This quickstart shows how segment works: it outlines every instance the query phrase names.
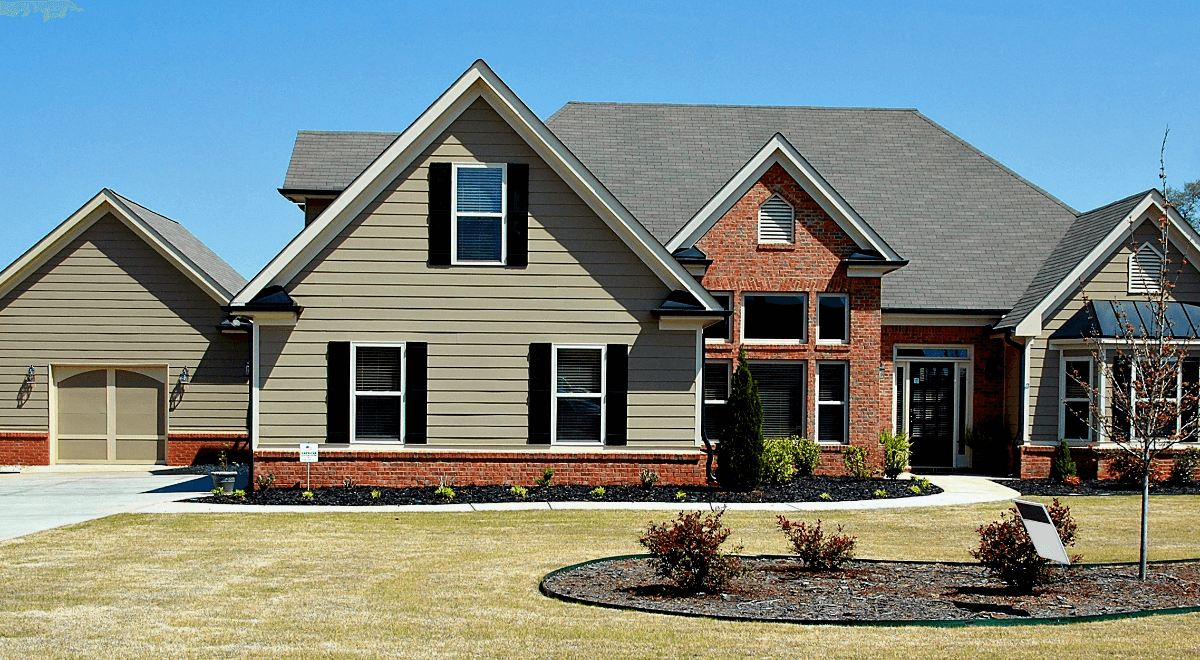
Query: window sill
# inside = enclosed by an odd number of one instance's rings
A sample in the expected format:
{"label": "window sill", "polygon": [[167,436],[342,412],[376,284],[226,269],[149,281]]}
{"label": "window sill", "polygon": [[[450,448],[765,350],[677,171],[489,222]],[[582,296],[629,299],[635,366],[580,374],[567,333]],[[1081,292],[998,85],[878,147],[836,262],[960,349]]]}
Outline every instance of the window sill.
{"label": "window sill", "polygon": [[800,340],[768,339],[743,339],[742,343],[748,345],[759,347],[770,346],[793,347],[808,345],[806,341]]}

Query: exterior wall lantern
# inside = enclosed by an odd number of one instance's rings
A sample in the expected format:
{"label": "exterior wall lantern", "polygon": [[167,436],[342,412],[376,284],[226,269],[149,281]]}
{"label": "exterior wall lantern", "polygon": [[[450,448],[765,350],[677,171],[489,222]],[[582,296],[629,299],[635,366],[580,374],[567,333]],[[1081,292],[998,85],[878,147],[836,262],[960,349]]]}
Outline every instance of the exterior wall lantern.
{"label": "exterior wall lantern", "polygon": [[186,386],[189,382],[189,374],[188,370],[186,366],[184,366],[181,371],[179,377],[179,386]]}
{"label": "exterior wall lantern", "polygon": [[35,367],[31,365],[27,370],[24,383],[27,385],[32,385],[35,381],[36,375],[36,371]]}

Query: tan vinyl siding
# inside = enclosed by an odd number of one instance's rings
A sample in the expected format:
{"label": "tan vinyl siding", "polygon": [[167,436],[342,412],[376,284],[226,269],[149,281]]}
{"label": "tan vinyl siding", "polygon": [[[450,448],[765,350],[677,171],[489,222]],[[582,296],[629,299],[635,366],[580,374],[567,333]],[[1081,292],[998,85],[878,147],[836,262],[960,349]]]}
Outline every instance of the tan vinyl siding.
{"label": "tan vinyl siding", "polygon": [[[1117,252],[1084,282],[1084,292],[1077,291],[1045,321],[1042,335],[1038,337],[1030,357],[1030,400],[1033,410],[1031,441],[1056,444],[1059,438],[1059,352],[1047,348],[1047,339],[1084,305],[1083,293],[1096,300],[1147,300],[1146,294],[1128,294],[1128,259],[1146,241],[1159,248],[1160,234],[1152,222],[1142,222],[1134,232],[1133,240],[1126,240]],[[1181,267],[1182,256],[1176,245],[1171,245],[1168,254],[1171,263],[1167,267],[1168,279],[1176,284],[1171,296],[1176,300],[1195,303],[1200,302],[1200,272],[1190,263]]]}
{"label": "tan vinyl siding", "polygon": [[[169,412],[170,431],[245,431],[248,396],[244,366],[248,355],[245,336],[224,336],[215,329],[224,316],[217,303],[113,215],[105,214],[0,300],[0,387],[14,394],[0,400],[0,430],[47,431],[48,421],[47,366],[91,363],[169,365],[169,390],[176,385],[181,368],[186,365],[192,382]],[[36,383],[23,405],[16,395],[31,364],[37,369]]]}
{"label": "tan vinyl siding", "polygon": [[[527,404],[529,343],[629,344],[629,446],[669,444],[692,447],[695,436],[696,339],[694,333],[661,331],[651,313],[670,291],[486,103],[480,99],[453,124],[286,287],[305,309],[295,328],[262,328],[260,340],[265,368],[260,408],[260,445],[321,441],[325,438],[326,350],[329,341],[428,341],[428,446],[525,446],[528,433]],[[427,169],[429,162],[529,162],[529,267],[520,269],[489,266],[427,267]]]}

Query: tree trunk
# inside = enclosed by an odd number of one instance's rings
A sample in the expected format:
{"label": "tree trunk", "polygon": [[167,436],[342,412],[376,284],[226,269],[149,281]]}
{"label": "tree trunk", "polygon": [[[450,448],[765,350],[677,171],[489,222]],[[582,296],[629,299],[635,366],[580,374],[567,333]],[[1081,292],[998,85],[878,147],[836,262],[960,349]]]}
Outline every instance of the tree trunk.
{"label": "tree trunk", "polygon": [[1139,566],[1139,579],[1143,581],[1147,578],[1148,533],[1148,506],[1150,475],[1150,462],[1148,457],[1143,469],[1142,490],[1141,513],[1140,547]]}

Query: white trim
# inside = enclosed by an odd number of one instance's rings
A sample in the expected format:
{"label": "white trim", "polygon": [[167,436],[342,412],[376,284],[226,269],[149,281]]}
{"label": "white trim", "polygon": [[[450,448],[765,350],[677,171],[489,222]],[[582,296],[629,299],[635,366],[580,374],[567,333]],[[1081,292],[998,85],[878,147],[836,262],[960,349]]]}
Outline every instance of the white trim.
{"label": "white trim", "polygon": [[245,305],[262,289],[271,284],[286,285],[398,176],[407,167],[475,100],[483,98],[571,188],[670,289],[690,292],[707,310],[718,311],[718,306],[705,290],[633,216],[482,60],[478,60],[346,188],[316,219],[306,227],[258,274],[233,298],[232,306]]}
{"label": "white trim", "polygon": [[[739,296],[740,309],[738,335],[740,343],[750,345],[769,345],[792,346],[803,345],[808,343],[809,334],[808,329],[810,313],[810,304],[808,292],[760,291],[742,291]],[[801,297],[804,302],[804,319],[801,338],[797,339],[769,338],[747,338],[745,330],[745,325],[747,316],[745,302],[747,296],[780,297]]]}
{"label": "white trim", "polygon": [[[788,245],[795,243],[795,207],[781,195],[776,193],[759,204],[757,215],[757,235],[759,244]],[[764,239],[763,233],[764,223],[764,208],[775,200],[784,205],[787,210],[787,217],[785,226],[781,227],[786,233],[786,238],[782,240],[776,239]]]}
{"label": "white trim", "polygon": [[704,353],[705,341],[702,328],[697,328],[696,333],[696,347],[695,356],[696,372],[695,381],[696,397],[695,424],[695,434],[694,441],[697,446],[702,445],[702,436],[703,412],[705,403],[704,396],[704,379],[706,362]]}
{"label": "white trim", "polygon": [[252,452],[258,448],[260,440],[260,406],[261,374],[260,327],[259,322],[253,322],[251,326],[251,350],[252,354],[251,365],[251,377],[252,381],[251,392],[251,444]]}
{"label": "white trim", "polygon": [[[965,430],[973,424],[975,344],[928,344],[898,343],[893,345],[892,356],[893,367],[891,389],[893,398],[891,427],[895,427],[896,407],[903,404],[906,413],[901,419],[901,430],[910,434],[912,364],[924,362],[948,362],[954,364],[951,381],[953,422],[951,432],[950,467],[969,467],[969,454],[958,453],[958,442]],[[901,349],[966,350],[966,357],[908,356],[898,356]],[[961,400],[960,369],[966,369],[966,402]],[[897,392],[895,377],[897,369],[904,369],[903,387]]]}
{"label": "white trim", "polygon": [[860,248],[876,250],[891,262],[903,260],[782,135],[777,133],[665,244],[668,251],[695,244],[773,165],[779,164],[855,242]]}
{"label": "white trim", "polygon": [[[360,342],[351,341],[349,361],[349,443],[353,445],[365,444],[378,445],[404,444],[406,425],[407,375],[407,342],[366,341]],[[359,347],[400,348],[400,390],[376,391],[365,390],[360,392],[357,387],[357,352]],[[361,441],[357,440],[356,433],[357,400],[359,396],[372,397],[394,397],[400,400],[398,413],[399,421],[398,435],[395,441],[383,440],[376,438]]]}
{"label": "white trim", "polygon": [[[551,386],[551,445],[572,447],[581,446],[589,447],[594,446],[605,446],[606,440],[607,396],[608,392],[607,373],[607,344],[556,344],[552,345]],[[557,438],[557,413],[559,397],[572,398],[597,398],[596,393],[559,393],[558,388],[557,372],[558,368],[558,353],[560,349],[572,349],[595,350],[600,351],[600,392],[598,397],[600,401],[600,428],[598,442],[559,442]]]}
{"label": "white trim", "polygon": [[225,305],[234,292],[228,292],[149,226],[109,189],[103,189],[69,217],[0,273],[0,297],[8,293],[72,241],[110,212],[135,234],[217,302]]}
{"label": "white trim", "polygon": [[1031,358],[1036,338],[1030,337],[1025,341],[1022,357],[1022,395],[1021,402],[1022,444],[1030,444],[1032,432],[1031,425],[1032,420],[1031,401]]}
{"label": "white trim", "polygon": [[[849,419],[850,407],[849,398],[850,386],[849,361],[820,360],[815,363],[814,386],[814,419],[813,434],[818,444],[829,446],[845,445],[849,444]],[[827,407],[841,406],[844,412],[843,427],[844,440],[837,442],[831,442],[820,440],[820,424],[822,403]],[[837,401],[821,401],[820,394],[821,387],[820,380],[821,367],[827,365],[837,365],[843,368],[843,387],[842,398]]]}
{"label": "white trim", "polygon": [[[816,343],[824,345],[844,345],[850,343],[851,329],[850,297],[848,293],[819,293],[816,295],[817,301],[817,308],[815,312],[815,325]],[[820,335],[821,320],[820,317],[820,303],[822,298],[841,298],[844,302],[843,310],[844,330],[845,337],[841,339],[823,339]]]}
{"label": "white trim", "polygon": [[881,277],[904,266],[904,263],[862,264],[852,263],[847,263],[846,272],[847,277],[854,278],[874,278]]}
{"label": "white trim", "polygon": [[[451,265],[505,266],[507,262],[507,198],[508,194],[507,185],[507,164],[485,163],[457,163],[452,163],[451,176]],[[459,169],[501,169],[501,210],[499,214],[479,212],[459,213],[457,189],[458,183]],[[458,225],[459,215],[471,217],[498,217],[500,221],[500,261],[460,260],[458,256]]]}
{"label": "white trim", "polygon": [[[1065,434],[1066,412],[1067,403],[1066,392],[1068,377],[1066,362],[1088,362],[1088,377],[1089,387],[1094,386],[1097,370],[1091,355],[1075,356],[1067,356],[1064,351],[1059,350],[1059,358],[1058,435],[1060,439],[1065,439],[1069,442],[1073,442],[1086,444],[1091,442],[1093,433],[1090,422],[1088,425],[1087,438],[1067,438]],[[1089,420],[1091,416],[1090,397],[1084,400],[1089,404]],[[1080,399],[1076,398],[1069,402],[1078,403]]]}
{"label": "white trim", "polygon": [[882,311],[881,316],[881,325],[890,326],[944,326],[983,327],[992,326],[1000,321],[1001,316],[981,314],[931,314]]}
{"label": "white trim", "polygon": [[[1080,282],[1087,279],[1110,257],[1119,249],[1124,239],[1128,238],[1143,222],[1136,222],[1153,207],[1161,211],[1165,203],[1158,191],[1152,189],[1134,209],[1105,236],[1095,248],[1060,281],[1025,317],[1014,329],[1015,336],[1034,337],[1042,333],[1045,315],[1058,308],[1067,298],[1079,288]],[[1200,254],[1200,235],[1171,208],[1167,215],[1171,225],[1186,241],[1187,245],[1175,245],[1187,256],[1190,263],[1196,264],[1195,258]]]}

